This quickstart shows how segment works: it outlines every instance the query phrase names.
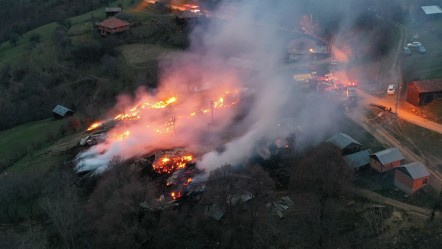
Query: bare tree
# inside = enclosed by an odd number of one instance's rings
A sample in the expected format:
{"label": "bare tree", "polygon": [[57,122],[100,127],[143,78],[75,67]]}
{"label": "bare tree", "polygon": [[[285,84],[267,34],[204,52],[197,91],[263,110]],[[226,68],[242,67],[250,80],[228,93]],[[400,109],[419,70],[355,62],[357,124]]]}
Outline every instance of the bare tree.
{"label": "bare tree", "polygon": [[80,235],[83,217],[82,212],[82,208],[79,196],[78,195],[78,191],[75,185],[75,177],[66,172],[57,172],[51,179],[51,184],[45,192],[45,194],[42,200],[42,206],[48,216],[57,230],[57,232],[66,248],[79,248],[76,239]]}
{"label": "bare tree", "polygon": [[305,151],[304,155],[293,169],[291,181],[291,188],[298,189],[302,189],[311,192],[317,198],[318,204],[318,211],[315,219],[318,226],[317,237],[318,245],[321,249],[325,246],[325,242],[328,233],[332,231],[332,228],[327,226],[327,212],[329,199],[334,198],[336,199],[342,197],[345,192],[351,187],[352,173],[343,160],[341,152],[331,144],[325,143]]}

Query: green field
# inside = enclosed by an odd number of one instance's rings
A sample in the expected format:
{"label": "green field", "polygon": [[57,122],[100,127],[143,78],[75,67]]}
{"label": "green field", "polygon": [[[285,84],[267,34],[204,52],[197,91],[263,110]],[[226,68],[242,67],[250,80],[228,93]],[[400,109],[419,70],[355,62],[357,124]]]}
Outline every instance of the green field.
{"label": "green field", "polygon": [[[40,44],[52,45],[52,37],[57,24],[53,22],[30,31],[22,35],[14,47],[8,40],[0,44],[0,59],[1,63],[7,63],[14,64],[20,61],[23,55],[29,54],[31,50],[31,43],[29,39],[31,35],[36,34],[40,35]],[[92,30],[92,17],[97,20],[103,20],[105,17],[104,7],[78,16],[67,18],[71,21],[70,34],[75,35],[79,33],[81,34]],[[118,0],[108,5],[111,6],[121,6],[124,8],[122,9],[131,7],[135,1],[127,0]]]}
{"label": "green field", "polygon": [[419,24],[411,25],[408,29],[408,36],[405,43],[411,42],[413,34],[418,33],[418,38],[414,40],[422,43],[422,44],[426,49],[426,53],[422,54],[418,53],[417,49],[411,48],[412,54],[411,56],[403,56],[404,63],[403,64],[403,69],[404,81],[407,82],[420,79],[421,80],[427,79],[442,78],[442,49],[440,45],[442,41],[442,23],[438,20],[430,20],[423,24]]}

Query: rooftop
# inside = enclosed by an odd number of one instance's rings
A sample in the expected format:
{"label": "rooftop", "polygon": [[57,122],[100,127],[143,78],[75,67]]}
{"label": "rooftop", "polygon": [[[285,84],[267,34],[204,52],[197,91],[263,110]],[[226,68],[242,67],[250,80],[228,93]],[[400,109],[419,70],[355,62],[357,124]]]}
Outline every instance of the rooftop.
{"label": "rooftop", "polygon": [[413,162],[415,163],[411,163],[403,165],[401,168],[405,170],[405,174],[406,173],[413,179],[418,179],[420,178],[429,176],[430,174],[426,167],[426,166],[419,162]]}
{"label": "rooftop", "polygon": [[414,81],[413,81],[408,84],[413,84],[416,86],[417,90],[419,93],[432,92],[442,91],[442,79],[434,79],[430,80]]}
{"label": "rooftop", "polygon": [[398,148],[389,148],[384,150],[371,154],[377,157],[382,164],[387,164],[392,162],[401,160],[405,159],[403,155],[401,153]]}
{"label": "rooftop", "polygon": [[328,139],[327,142],[331,143],[338,147],[339,149],[343,149],[349,145],[353,143],[360,145],[361,145],[360,143],[348,135],[343,133],[337,133]]}
{"label": "rooftop", "polygon": [[356,169],[369,164],[370,157],[369,154],[370,154],[369,150],[364,150],[356,153],[351,154],[343,157],[344,160],[351,168]]}
{"label": "rooftop", "polygon": [[436,5],[433,5],[429,6],[421,6],[422,9],[426,15],[439,14],[441,14],[442,12],[442,10],[440,6]]}
{"label": "rooftop", "polygon": [[65,116],[68,112],[72,112],[72,113],[74,112],[70,109],[60,105],[57,105],[52,111],[52,112],[57,114],[61,116]]}
{"label": "rooftop", "polygon": [[115,17],[111,17],[99,23],[98,25],[101,26],[112,29],[115,28],[130,26],[131,25],[127,22],[119,19]]}

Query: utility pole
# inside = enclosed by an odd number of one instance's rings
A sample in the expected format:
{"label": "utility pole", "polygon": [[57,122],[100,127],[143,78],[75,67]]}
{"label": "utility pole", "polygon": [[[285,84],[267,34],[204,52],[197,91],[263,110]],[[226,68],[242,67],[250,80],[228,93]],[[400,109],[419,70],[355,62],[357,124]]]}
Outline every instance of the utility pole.
{"label": "utility pole", "polygon": [[214,123],[214,116],[213,111],[214,107],[213,109],[214,103],[214,101],[212,100],[210,101],[211,111],[211,124],[213,127]]}
{"label": "utility pole", "polygon": [[398,80],[397,87],[396,99],[395,108],[395,114],[398,115],[398,106],[399,96],[401,91],[399,90],[401,90],[400,86],[400,82]]}

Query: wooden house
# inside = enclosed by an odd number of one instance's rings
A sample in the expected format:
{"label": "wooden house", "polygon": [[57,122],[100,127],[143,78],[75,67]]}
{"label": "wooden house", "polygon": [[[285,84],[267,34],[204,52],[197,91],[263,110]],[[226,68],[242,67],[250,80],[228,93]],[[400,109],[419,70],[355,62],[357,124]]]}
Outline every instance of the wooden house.
{"label": "wooden house", "polygon": [[331,137],[326,141],[330,143],[331,143],[341,150],[343,155],[347,155],[352,154],[358,152],[361,148],[361,144],[357,141],[348,135],[343,133],[337,133]]}
{"label": "wooden house", "polygon": [[389,171],[402,165],[405,161],[405,159],[401,152],[400,152],[398,148],[390,148],[374,153],[370,155],[370,167],[381,173],[388,171]]}
{"label": "wooden house", "polygon": [[428,182],[430,174],[427,169],[423,164],[419,162],[410,163],[397,168],[394,175],[394,183],[396,187],[409,194],[413,193],[424,187]]}
{"label": "wooden house", "polygon": [[115,17],[111,17],[99,23],[98,22],[97,27],[101,35],[104,36],[116,34],[120,34],[126,31],[130,30],[130,24],[127,22],[119,19]]}
{"label": "wooden house", "polygon": [[408,83],[407,88],[407,102],[417,107],[422,106],[432,101],[433,99],[442,98],[442,79],[432,79],[434,80],[429,80],[415,81]]}

